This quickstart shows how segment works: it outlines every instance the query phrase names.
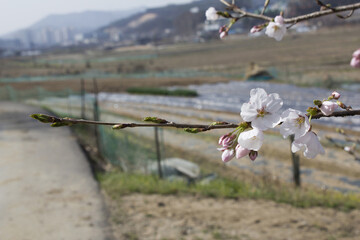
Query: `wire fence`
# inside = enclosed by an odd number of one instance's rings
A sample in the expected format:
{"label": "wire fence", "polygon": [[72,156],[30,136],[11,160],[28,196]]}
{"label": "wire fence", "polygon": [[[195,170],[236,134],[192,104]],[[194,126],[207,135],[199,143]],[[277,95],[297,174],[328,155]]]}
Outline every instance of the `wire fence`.
{"label": "wire fence", "polygon": [[[109,163],[120,168],[124,171],[132,172],[161,173],[157,167],[157,161],[165,157],[164,136],[162,129],[134,129],[130,131],[125,130],[121,131],[115,131],[108,127],[104,126],[80,126],[73,126],[76,127],[75,131],[85,139],[87,144],[95,146],[99,155]],[[64,116],[94,120],[108,119],[109,117],[118,118],[122,116],[114,116],[114,114],[104,110],[98,105],[96,94],[91,94],[84,91],[76,92],[70,89],[66,89],[59,91],[50,91],[40,87],[27,90],[18,90],[8,85],[4,87],[0,87],[0,101],[5,101],[22,102],[40,106],[50,111],[59,116]],[[143,131],[148,131],[145,135]],[[159,137],[155,138],[157,133]],[[148,130],[152,130],[151,134]],[[161,150],[158,153],[157,149]]]}

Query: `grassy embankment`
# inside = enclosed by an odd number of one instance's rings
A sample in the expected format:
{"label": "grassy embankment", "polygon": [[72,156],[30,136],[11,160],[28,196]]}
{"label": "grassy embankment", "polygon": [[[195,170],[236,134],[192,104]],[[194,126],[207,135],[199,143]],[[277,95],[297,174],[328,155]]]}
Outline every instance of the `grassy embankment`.
{"label": "grassy embankment", "polygon": [[[304,188],[298,189],[294,188],[292,184],[285,183],[270,179],[265,176],[247,181],[242,180],[226,174],[226,169],[220,169],[219,166],[202,159],[200,165],[203,174],[211,172],[216,172],[220,177],[208,184],[195,184],[189,185],[184,182],[173,182],[161,179],[155,176],[139,174],[140,173],[125,173],[114,168],[108,172],[97,173],[97,177],[102,187],[109,196],[116,201],[121,201],[121,197],[133,193],[172,195],[187,195],[216,198],[243,199],[262,199],[274,201],[280,203],[284,203],[303,208],[318,206],[328,208],[333,208],[346,211],[360,208],[360,198],[359,194],[344,194],[339,192],[327,190],[320,190],[317,188]],[[88,131],[83,127],[73,126],[76,133],[81,142],[90,145],[95,143],[91,141],[92,130]],[[193,153],[185,153],[179,150],[167,146],[167,152],[171,152],[176,157],[183,157],[187,159],[194,159]],[[153,144],[144,139],[140,140],[136,137],[137,151],[143,146],[147,148]]]}
{"label": "grassy embankment", "polygon": [[360,209],[360,200],[359,195],[353,194],[343,194],[339,192],[326,192],[307,189],[294,189],[278,185],[273,186],[269,185],[251,185],[243,182],[222,178],[213,181],[208,184],[196,184],[188,186],[185,182],[173,182],[159,179],[155,176],[135,174],[131,174],[116,171],[98,175],[98,179],[108,195],[115,199],[120,199],[122,196],[133,193],[173,195],[194,195],[204,197],[238,199],[236,198],[251,199],[261,199],[270,200],[281,203],[286,203],[298,207],[312,207],[317,206],[345,210]]}

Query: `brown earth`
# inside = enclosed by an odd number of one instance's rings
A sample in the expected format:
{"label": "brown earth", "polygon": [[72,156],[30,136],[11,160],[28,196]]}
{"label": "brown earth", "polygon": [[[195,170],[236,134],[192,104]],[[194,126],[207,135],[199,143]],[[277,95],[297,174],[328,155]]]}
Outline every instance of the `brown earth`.
{"label": "brown earth", "polygon": [[222,239],[227,240],[234,239],[265,239],[270,240],[291,239],[296,240],[311,239],[322,240],[349,239],[357,239],[360,234],[360,210],[355,210],[349,213],[341,212],[332,209],[314,208],[303,209],[269,201],[257,200],[232,200],[178,196],[143,195],[135,194],[134,195],[124,196],[116,202],[112,200],[112,226],[117,239],[207,239]]}

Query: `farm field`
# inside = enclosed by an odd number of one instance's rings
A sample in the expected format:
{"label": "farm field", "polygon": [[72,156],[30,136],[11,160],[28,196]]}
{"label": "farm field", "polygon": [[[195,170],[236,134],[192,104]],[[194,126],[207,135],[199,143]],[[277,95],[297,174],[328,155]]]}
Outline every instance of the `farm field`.
{"label": "farm field", "polygon": [[91,78],[98,78],[101,91],[110,92],[116,92],[123,91],[130,87],[143,86],[170,86],[222,82],[232,80],[243,80],[247,69],[252,62],[269,71],[274,77],[274,81],[295,84],[305,86],[338,87],[345,83],[358,83],[359,79],[356,69],[349,68],[349,63],[352,52],[359,46],[358,24],[333,28],[325,28],[318,31],[302,34],[289,34],[282,42],[270,41],[265,37],[250,38],[241,36],[235,36],[225,40],[199,44],[180,44],[165,46],[151,46],[114,49],[109,51],[93,49],[85,50],[76,50],[65,52],[50,52],[40,56],[31,58],[0,59],[0,86],[10,85],[20,89],[28,89],[37,86],[42,86],[49,90],[60,90],[66,87],[75,90],[80,90],[80,78],[86,79],[86,91],[92,91]]}

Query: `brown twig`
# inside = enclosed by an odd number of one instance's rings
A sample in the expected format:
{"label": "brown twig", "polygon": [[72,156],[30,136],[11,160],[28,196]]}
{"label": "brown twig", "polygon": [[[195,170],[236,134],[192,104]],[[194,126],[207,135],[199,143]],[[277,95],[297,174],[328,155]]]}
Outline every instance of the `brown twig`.
{"label": "brown twig", "polygon": [[[51,124],[66,123],[63,125],[59,124],[53,126],[64,126],[74,124],[84,124],[97,125],[112,126],[116,129],[132,128],[139,127],[169,127],[173,128],[192,129],[198,129],[198,132],[208,131],[213,129],[236,128],[240,126],[238,124],[234,124],[223,122],[215,124],[206,125],[202,124],[180,124],[172,122],[158,123],[121,123],[107,122],[87,120],[80,119],[66,118],[61,118],[53,116],[42,114],[34,114],[30,116],[36,119],[45,123],[53,123]],[[41,115],[41,119],[46,119],[44,122],[35,116]]]}
{"label": "brown twig", "polygon": [[[302,15],[296,17],[290,18],[285,18],[284,21],[287,24],[294,24],[298,23],[302,21],[308,20],[336,13],[347,11],[351,11],[351,13],[347,16],[345,18],[352,15],[353,11],[360,8],[360,3],[354,3],[356,4],[342,5],[344,6],[334,7],[329,7],[325,10],[313,12],[308,14]],[[228,3],[226,0],[220,0],[223,4],[227,6],[227,8],[233,11],[233,12],[242,14],[245,17],[260,19],[267,21],[271,21],[274,19],[270,17],[265,15],[252,13],[244,11],[244,10],[233,4]]]}
{"label": "brown twig", "polygon": [[334,112],[330,115],[327,116],[321,113],[317,114],[313,116],[312,115],[312,119],[318,119],[326,117],[342,117],[353,116],[360,115],[360,110],[349,110],[345,111],[342,111]]}
{"label": "brown twig", "polygon": [[264,15],[265,12],[268,5],[269,5],[270,1],[271,0],[265,0],[263,9],[262,10],[261,15]]}
{"label": "brown twig", "polygon": [[[40,121],[39,118],[33,116],[39,115],[46,120],[41,122],[59,124],[58,126],[66,126],[66,124],[82,124],[99,125],[112,126],[116,129],[132,128],[139,127],[165,127],[183,129],[194,133],[207,131],[217,129],[227,129],[236,128],[240,126],[240,124],[227,123],[225,122],[207,125],[201,124],[186,124],[170,122],[160,123],[118,123],[95,121],[79,119],[65,118],[61,118],[40,114],[35,114],[31,116]],[[312,119],[319,119],[325,117],[340,117],[353,116],[360,115],[360,110],[349,110],[343,111],[335,112],[327,116],[321,113],[313,116]],[[65,125],[61,125],[61,123],[65,123]]]}

